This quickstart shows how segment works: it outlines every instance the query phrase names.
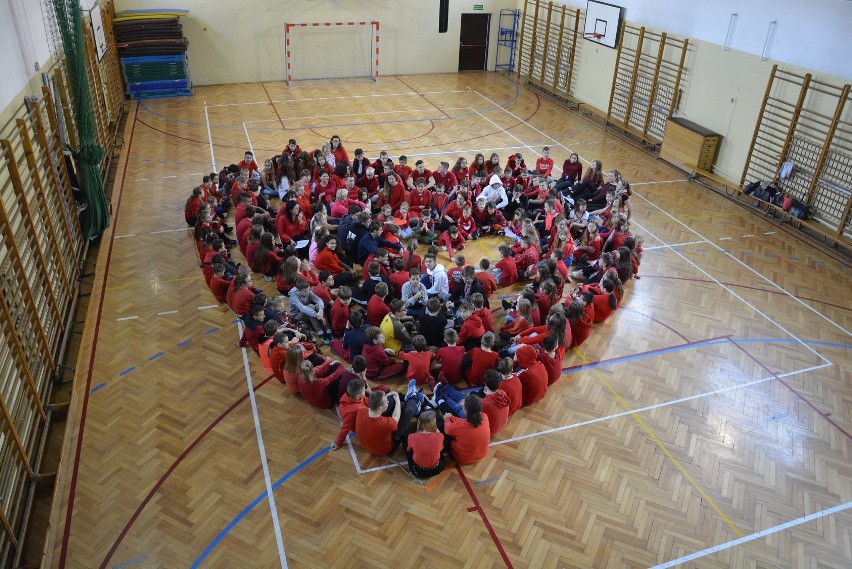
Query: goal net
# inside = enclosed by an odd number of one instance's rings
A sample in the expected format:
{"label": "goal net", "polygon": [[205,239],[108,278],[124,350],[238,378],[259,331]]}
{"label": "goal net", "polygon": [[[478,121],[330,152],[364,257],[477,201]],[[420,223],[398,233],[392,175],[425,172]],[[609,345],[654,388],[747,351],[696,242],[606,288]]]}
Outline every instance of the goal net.
{"label": "goal net", "polygon": [[367,77],[377,81],[379,58],[379,21],[364,21],[360,22],[290,23],[285,24],[285,75],[288,83],[299,80],[334,79]]}

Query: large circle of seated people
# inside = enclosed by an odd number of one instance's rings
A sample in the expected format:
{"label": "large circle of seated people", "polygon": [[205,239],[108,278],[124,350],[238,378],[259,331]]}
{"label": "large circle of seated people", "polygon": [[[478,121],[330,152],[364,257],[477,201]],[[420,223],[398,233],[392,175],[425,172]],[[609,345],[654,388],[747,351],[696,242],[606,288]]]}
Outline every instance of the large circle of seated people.
{"label": "large circle of seated people", "polygon": [[[441,162],[431,171],[421,159],[410,165],[406,155],[394,162],[385,151],[372,161],[358,148],[351,160],[338,135],[312,153],[302,151],[295,139],[260,168],[249,151],[240,162],[203,178],[186,201],[185,219],[193,231],[204,278],[218,302],[227,304],[244,322],[240,346],[249,347],[286,389],[317,408],[336,408],[343,424],[331,448],[339,448],[352,431],[362,447],[375,456],[389,455],[402,446],[412,478],[419,481],[442,472],[449,457],[465,465],[485,458],[490,441],[520,407],[537,403],[560,377],[566,350],[583,344],[596,324],[605,322],[621,304],[625,284],[638,275],[643,239],[630,233],[630,186],[615,169],[605,174],[597,159],[585,171],[577,153],[566,158],[558,178],[547,146],[530,169],[519,152],[503,162],[497,153]],[[486,237],[497,258],[469,262],[463,252],[467,243]],[[500,290],[523,282],[522,290],[503,296],[495,310],[503,313],[502,323],[495,325],[492,297]],[[279,294],[270,298],[254,285],[254,276],[274,283]],[[442,250],[451,258],[449,268],[437,260]],[[404,387],[401,393],[381,382]],[[238,248],[245,263],[231,253]]]}

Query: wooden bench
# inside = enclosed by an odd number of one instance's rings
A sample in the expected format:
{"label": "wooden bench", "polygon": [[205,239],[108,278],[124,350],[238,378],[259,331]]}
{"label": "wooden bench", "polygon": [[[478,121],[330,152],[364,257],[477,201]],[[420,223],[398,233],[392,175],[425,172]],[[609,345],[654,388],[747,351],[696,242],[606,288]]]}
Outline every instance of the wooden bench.
{"label": "wooden bench", "polygon": [[694,168],[689,177],[689,181],[700,181],[702,177],[713,181],[723,186],[726,194],[732,197],[736,196],[740,202],[749,203],[753,206],[756,201],[759,207],[766,215],[778,218],[780,223],[788,223],[800,230],[804,226],[822,236],[823,243],[834,248],[841,242],[847,247],[852,248],[852,242],[844,236],[831,231],[814,220],[803,220],[794,216],[780,206],[743,193],[743,188],[739,185],[708,171]]}

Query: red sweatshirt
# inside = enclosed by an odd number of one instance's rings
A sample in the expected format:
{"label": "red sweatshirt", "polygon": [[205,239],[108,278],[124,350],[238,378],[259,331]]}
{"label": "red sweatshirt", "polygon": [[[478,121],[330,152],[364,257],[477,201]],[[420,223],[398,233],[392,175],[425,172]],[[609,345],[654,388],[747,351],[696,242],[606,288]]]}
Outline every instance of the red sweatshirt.
{"label": "red sweatshirt", "polygon": [[493,436],[501,431],[508,422],[510,403],[509,397],[503,389],[498,389],[497,391],[485,397],[482,402],[482,412],[488,416],[491,436]]}
{"label": "red sweatshirt", "polygon": [[341,336],[344,332],[349,319],[350,310],[349,306],[344,306],[341,302],[339,298],[337,298],[332,305],[330,311],[330,326],[333,333],[337,336]]}
{"label": "red sweatshirt", "polygon": [[530,346],[522,346],[515,354],[516,359],[520,367],[525,368],[519,375],[523,390],[523,405],[529,405],[534,404],[543,398],[547,391],[548,381],[547,372],[543,364],[537,361],[535,349]]}

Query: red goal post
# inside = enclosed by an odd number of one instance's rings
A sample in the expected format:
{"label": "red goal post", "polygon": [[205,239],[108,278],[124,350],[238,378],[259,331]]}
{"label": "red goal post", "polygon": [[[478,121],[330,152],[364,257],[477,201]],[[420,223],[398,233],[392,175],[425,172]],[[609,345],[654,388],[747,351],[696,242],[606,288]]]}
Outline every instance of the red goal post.
{"label": "red goal post", "polygon": [[294,57],[295,48],[305,47],[304,43],[299,43],[299,31],[303,29],[317,31],[326,31],[331,34],[338,30],[361,28],[369,29],[369,53],[365,56],[369,63],[369,72],[364,66],[364,74],[355,69],[354,74],[347,75],[345,70],[329,69],[328,76],[318,77],[309,77],[309,79],[336,79],[356,77],[368,77],[375,81],[379,78],[379,55],[380,23],[376,21],[351,21],[349,22],[320,22],[298,23],[285,23],[285,77],[288,85],[299,77],[294,79],[294,69],[306,63],[298,57]]}

